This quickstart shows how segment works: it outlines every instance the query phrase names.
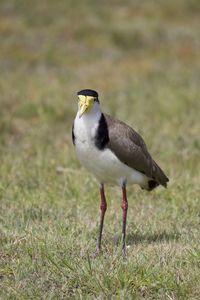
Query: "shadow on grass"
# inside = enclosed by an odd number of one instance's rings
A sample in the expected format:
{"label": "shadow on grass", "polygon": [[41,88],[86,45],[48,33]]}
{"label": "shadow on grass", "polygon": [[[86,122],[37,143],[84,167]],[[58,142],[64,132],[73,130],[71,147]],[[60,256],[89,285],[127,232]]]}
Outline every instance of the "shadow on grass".
{"label": "shadow on grass", "polygon": [[172,241],[178,241],[180,237],[180,233],[176,232],[168,233],[164,231],[162,232],[151,234],[139,234],[141,233],[129,234],[127,236],[127,245],[137,244],[142,243],[159,243]]}

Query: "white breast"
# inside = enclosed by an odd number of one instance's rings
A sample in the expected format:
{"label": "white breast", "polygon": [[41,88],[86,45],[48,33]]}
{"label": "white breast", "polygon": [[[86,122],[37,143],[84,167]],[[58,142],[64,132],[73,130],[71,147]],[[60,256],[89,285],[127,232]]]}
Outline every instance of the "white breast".
{"label": "white breast", "polygon": [[147,177],[143,174],[129,167],[121,162],[110,149],[106,148],[103,150],[99,150],[95,145],[94,141],[96,130],[98,127],[99,121],[101,114],[98,117],[96,116],[85,117],[84,114],[80,119],[77,115],[74,124],[74,131],[76,139],[75,142],[75,146],[78,157],[80,161],[97,179],[101,183],[122,184],[124,181],[138,184],[142,186],[145,186],[147,182]]}

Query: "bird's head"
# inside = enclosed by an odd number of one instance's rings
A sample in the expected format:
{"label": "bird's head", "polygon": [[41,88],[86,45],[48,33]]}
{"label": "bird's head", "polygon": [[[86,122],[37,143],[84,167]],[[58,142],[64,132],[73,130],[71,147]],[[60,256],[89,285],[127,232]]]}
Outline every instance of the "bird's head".
{"label": "bird's head", "polygon": [[87,113],[91,111],[94,108],[95,104],[99,106],[98,94],[96,91],[89,89],[86,89],[82,90],[77,93],[78,97],[78,104],[79,114],[79,118],[85,113]]}

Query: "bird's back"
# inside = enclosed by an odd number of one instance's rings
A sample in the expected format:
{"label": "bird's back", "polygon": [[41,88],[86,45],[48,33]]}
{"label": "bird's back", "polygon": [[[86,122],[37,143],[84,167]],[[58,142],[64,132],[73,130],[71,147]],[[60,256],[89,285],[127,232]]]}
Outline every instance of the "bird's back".
{"label": "bird's back", "polygon": [[154,188],[160,184],[166,187],[169,180],[162,170],[158,165],[152,158],[148,151],[147,147],[142,137],[132,128],[126,124],[110,116],[105,114],[106,121],[108,125],[109,133],[109,140],[108,147],[113,151],[120,161],[132,168],[144,174],[151,179],[149,188],[150,190]]}

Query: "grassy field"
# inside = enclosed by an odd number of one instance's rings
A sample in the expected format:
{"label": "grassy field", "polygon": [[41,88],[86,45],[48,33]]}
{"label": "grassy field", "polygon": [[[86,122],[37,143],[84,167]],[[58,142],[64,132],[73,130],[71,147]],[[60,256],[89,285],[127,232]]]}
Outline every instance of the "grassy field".
{"label": "grassy field", "polygon": [[[191,0],[99,1],[52,1],[0,0],[0,7],[0,226],[0,299],[199,299],[200,289],[200,122],[200,25],[200,2]],[[95,249],[99,220],[99,199],[98,188],[94,178],[83,169],[77,161],[71,140],[71,125],[77,109],[76,92],[84,87],[98,90],[103,110],[129,123],[143,136],[151,153],[170,178],[169,189],[160,188],[151,193],[145,192],[135,185],[128,188],[129,205],[127,235],[128,255],[126,260],[122,259],[120,242],[122,219],[120,188],[107,187],[108,208],[105,223],[103,242],[103,255],[94,259],[92,255]]]}

